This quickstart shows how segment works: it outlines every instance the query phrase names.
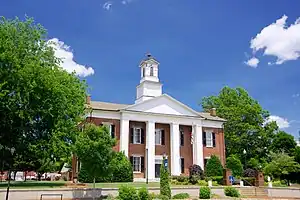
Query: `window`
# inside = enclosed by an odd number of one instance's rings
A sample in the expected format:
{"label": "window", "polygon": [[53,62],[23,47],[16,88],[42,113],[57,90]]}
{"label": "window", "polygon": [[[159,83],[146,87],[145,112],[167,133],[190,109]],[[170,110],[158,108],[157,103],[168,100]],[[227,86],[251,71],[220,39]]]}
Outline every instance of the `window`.
{"label": "window", "polygon": [[180,129],[180,145],[183,146],[184,146],[184,130],[182,129]]}
{"label": "window", "polygon": [[184,158],[181,158],[180,162],[181,160],[180,164],[181,162],[181,172],[183,175],[184,171]]}
{"label": "window", "polygon": [[142,76],[145,77],[145,68],[142,68]]}
{"label": "window", "polygon": [[156,129],[155,132],[155,144],[158,145],[165,145],[165,135],[164,130],[160,129]]}
{"label": "window", "polygon": [[110,123],[111,122],[103,122],[101,125],[101,126],[104,125],[107,127],[112,138],[115,138],[115,125]]}
{"label": "window", "polygon": [[150,76],[153,76],[154,72],[153,71],[153,67],[150,67]]}
{"label": "window", "polygon": [[141,128],[134,128],[134,132],[133,135],[134,135],[133,139],[133,143],[136,144],[141,144]]}
{"label": "window", "polygon": [[133,169],[134,172],[144,172],[144,157],[142,156],[131,156],[130,159]]}
{"label": "window", "polygon": [[207,147],[216,147],[216,144],[215,133],[211,132],[207,131],[209,132],[203,132],[203,145]]}

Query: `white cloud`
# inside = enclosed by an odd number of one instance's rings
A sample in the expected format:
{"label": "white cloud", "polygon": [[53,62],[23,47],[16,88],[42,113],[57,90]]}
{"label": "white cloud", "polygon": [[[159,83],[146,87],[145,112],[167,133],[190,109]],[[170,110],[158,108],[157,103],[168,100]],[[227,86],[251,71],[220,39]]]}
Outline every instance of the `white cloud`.
{"label": "white cloud", "polygon": [[74,55],[69,46],[68,46],[63,42],[56,38],[51,38],[53,39],[48,40],[48,44],[54,49],[54,55],[62,60],[61,67],[70,73],[74,72],[79,76],[84,77],[95,74],[94,73],[94,69],[93,68],[84,66],[79,64],[74,61]]}
{"label": "white cloud", "polygon": [[296,98],[300,97],[300,94],[298,93],[292,95],[293,98]]}
{"label": "white cloud", "polygon": [[125,5],[130,3],[134,0],[122,0],[121,3]]}
{"label": "white cloud", "polygon": [[112,2],[110,1],[106,2],[103,4],[103,9],[108,10],[110,10],[112,7]]}
{"label": "white cloud", "polygon": [[245,62],[245,64],[246,64],[251,67],[256,68],[257,67],[259,62],[260,62],[259,59],[255,58],[257,57],[252,57],[252,58]]}
{"label": "white cloud", "polygon": [[268,117],[266,121],[266,123],[268,123],[274,121],[277,123],[278,127],[282,129],[290,127],[290,122],[286,119],[283,118],[279,116],[273,115],[272,115]]}
{"label": "white cloud", "polygon": [[291,60],[296,60],[300,58],[300,18],[297,19],[294,24],[287,26],[286,23],[288,16],[284,15],[274,23],[271,24],[262,29],[260,33],[257,34],[255,38],[252,39],[250,43],[251,43],[250,48],[255,52],[262,50],[264,55],[275,56],[277,59],[275,63],[278,65]]}

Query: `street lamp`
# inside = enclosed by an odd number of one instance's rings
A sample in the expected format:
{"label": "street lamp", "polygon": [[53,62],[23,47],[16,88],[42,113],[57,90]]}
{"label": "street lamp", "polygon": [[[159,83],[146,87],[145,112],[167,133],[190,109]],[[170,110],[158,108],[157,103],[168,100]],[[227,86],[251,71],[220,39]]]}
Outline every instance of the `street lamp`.
{"label": "street lamp", "polygon": [[245,159],[245,170],[246,168],[246,156],[247,152],[245,148],[243,151],[243,152]]}

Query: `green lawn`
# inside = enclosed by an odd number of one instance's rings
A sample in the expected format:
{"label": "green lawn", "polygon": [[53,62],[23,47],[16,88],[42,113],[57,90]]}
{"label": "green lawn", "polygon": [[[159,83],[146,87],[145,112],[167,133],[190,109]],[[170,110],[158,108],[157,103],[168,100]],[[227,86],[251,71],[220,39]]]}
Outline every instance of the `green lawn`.
{"label": "green lawn", "polygon": [[[12,181],[11,184],[11,188],[16,189],[26,189],[33,188],[31,189],[48,188],[64,188],[67,182],[63,181],[30,181],[22,182]],[[144,182],[130,182],[126,183],[96,183],[96,188],[118,188],[122,185],[130,185],[136,187],[159,187],[159,182],[152,182],[148,184]],[[7,186],[7,182],[0,182],[0,189],[5,189]],[[93,183],[89,183],[87,187],[92,188],[93,187]],[[172,187],[182,187],[184,186],[178,185],[172,185]]]}

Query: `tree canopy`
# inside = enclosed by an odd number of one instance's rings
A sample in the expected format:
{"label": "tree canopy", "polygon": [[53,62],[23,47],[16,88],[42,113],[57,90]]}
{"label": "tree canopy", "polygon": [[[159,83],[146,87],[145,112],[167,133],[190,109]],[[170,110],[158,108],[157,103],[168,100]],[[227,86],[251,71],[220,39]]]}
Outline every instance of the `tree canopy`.
{"label": "tree canopy", "polygon": [[274,137],[272,142],[271,149],[274,152],[284,152],[291,156],[293,155],[296,147],[296,142],[293,136],[283,131],[278,131],[280,132],[276,133]]}
{"label": "tree canopy", "polygon": [[[24,167],[25,165],[36,170],[43,165],[36,162],[43,157],[48,157],[54,162],[70,155],[70,148],[73,141],[76,130],[77,123],[82,120],[85,108],[86,84],[82,81],[74,74],[69,74],[60,67],[61,60],[57,59],[54,55],[54,51],[47,41],[47,32],[40,24],[36,24],[30,17],[23,21],[17,18],[13,19],[5,19],[3,16],[0,20],[0,86],[1,84],[0,97],[0,144],[4,146],[8,149],[15,148],[14,160]],[[5,156],[2,160],[8,160],[9,156]]]}

